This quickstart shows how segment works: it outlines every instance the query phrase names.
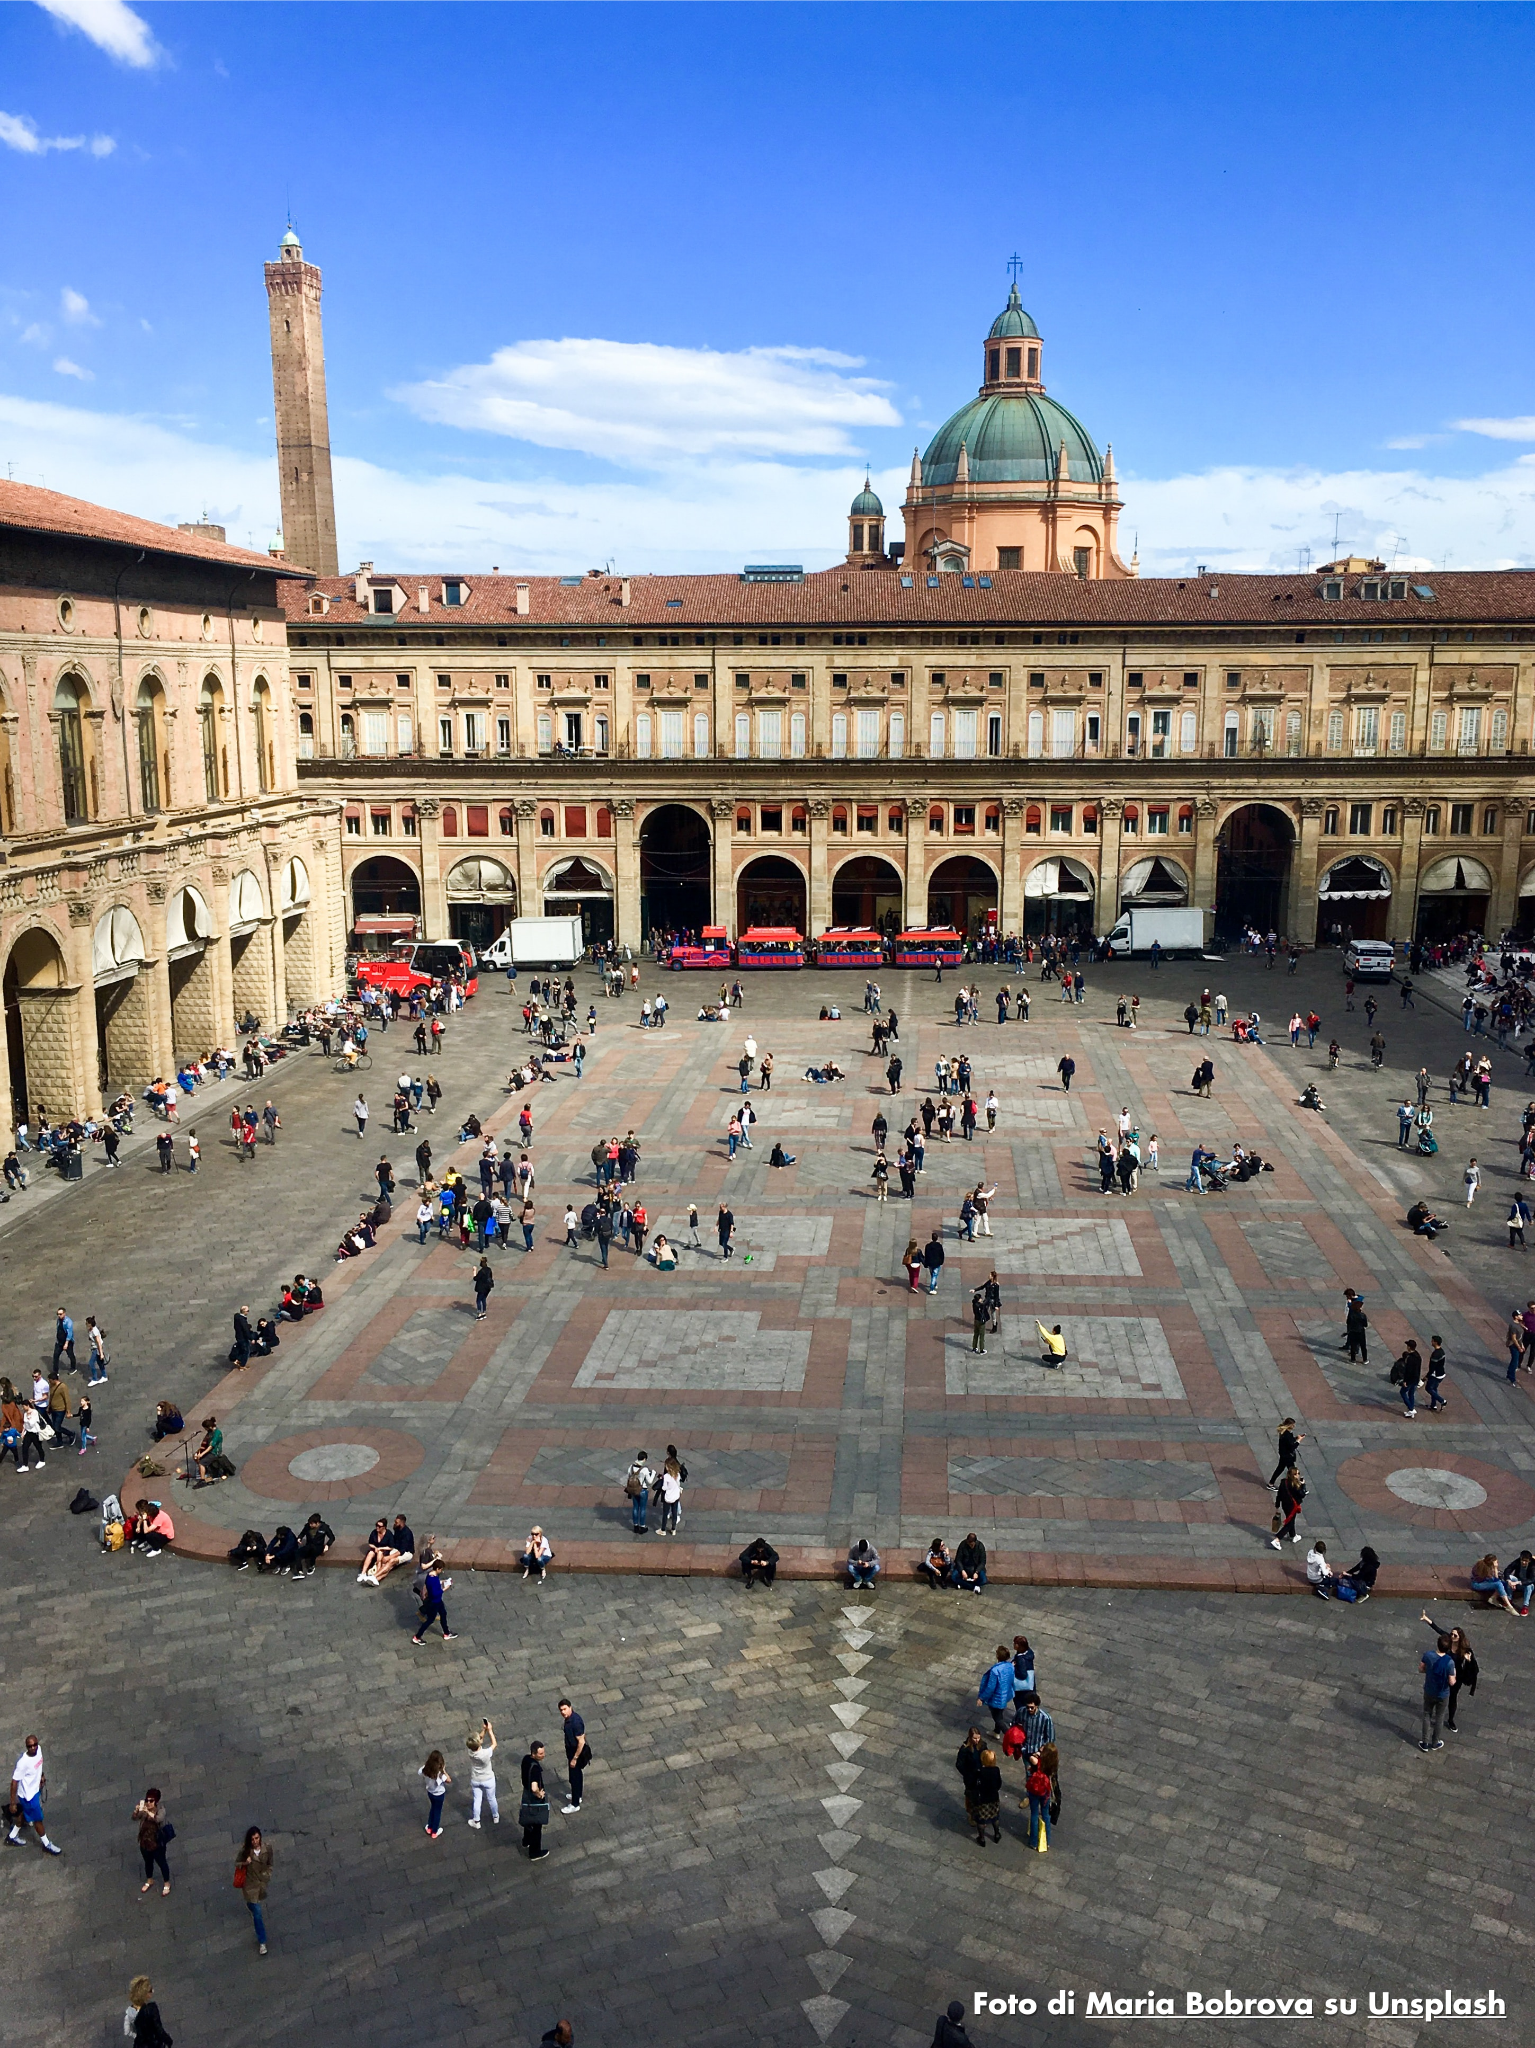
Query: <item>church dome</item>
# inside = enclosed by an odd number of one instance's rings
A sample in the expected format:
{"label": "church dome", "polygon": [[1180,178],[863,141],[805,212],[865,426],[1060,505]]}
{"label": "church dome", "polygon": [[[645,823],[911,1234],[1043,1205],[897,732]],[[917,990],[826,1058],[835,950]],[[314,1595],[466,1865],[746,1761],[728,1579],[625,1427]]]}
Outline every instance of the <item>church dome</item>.
{"label": "church dome", "polygon": [[884,508],[878,496],[873,492],[867,477],[865,485],[852,502],[849,515],[856,518],[884,517]]}
{"label": "church dome", "polygon": [[[1057,452],[1064,442],[1072,482],[1101,482],[1103,461],[1088,431],[1064,408],[1037,389],[1004,395],[980,395],[952,416],[935,434],[920,461],[923,487],[944,487],[955,483],[961,445],[966,449],[970,482],[988,484],[1052,482],[1057,472]],[[1033,334],[1032,323],[1015,331]]]}
{"label": "church dome", "polygon": [[1011,286],[1007,303],[990,328],[988,339],[1040,338],[1031,316],[1022,308],[1015,281]]}

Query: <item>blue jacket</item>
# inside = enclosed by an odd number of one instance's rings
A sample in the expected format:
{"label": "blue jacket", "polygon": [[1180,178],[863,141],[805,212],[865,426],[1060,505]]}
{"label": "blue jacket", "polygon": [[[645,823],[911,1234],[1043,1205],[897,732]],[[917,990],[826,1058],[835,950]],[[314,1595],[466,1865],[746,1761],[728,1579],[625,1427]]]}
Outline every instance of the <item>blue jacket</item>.
{"label": "blue jacket", "polygon": [[985,1706],[1001,1709],[1010,1705],[1017,1689],[1016,1673],[1011,1659],[993,1664],[984,1675],[977,1696]]}

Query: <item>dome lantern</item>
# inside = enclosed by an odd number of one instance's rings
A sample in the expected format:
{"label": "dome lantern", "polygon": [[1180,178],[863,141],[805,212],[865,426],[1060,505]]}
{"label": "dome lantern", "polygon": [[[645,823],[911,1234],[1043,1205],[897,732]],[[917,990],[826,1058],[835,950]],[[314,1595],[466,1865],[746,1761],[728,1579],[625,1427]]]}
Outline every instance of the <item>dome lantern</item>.
{"label": "dome lantern", "polygon": [[983,347],[983,373],[982,396],[998,392],[1041,391],[1042,342],[1032,318],[1022,306],[1014,280],[1005,307],[991,325]]}
{"label": "dome lantern", "polygon": [[877,566],[884,561],[884,508],[878,495],[873,492],[870,477],[867,471],[864,486],[851,503],[849,518],[849,540],[847,561],[850,566]]}

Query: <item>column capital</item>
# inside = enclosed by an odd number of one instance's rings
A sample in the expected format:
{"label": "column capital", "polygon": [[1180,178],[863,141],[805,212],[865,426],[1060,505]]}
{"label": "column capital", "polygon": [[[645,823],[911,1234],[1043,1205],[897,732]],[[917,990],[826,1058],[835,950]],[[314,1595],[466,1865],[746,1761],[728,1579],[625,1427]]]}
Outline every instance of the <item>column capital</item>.
{"label": "column capital", "polygon": [[1099,805],[1100,816],[1105,819],[1120,819],[1124,806],[1124,799],[1112,796],[1101,799]]}
{"label": "column capital", "polygon": [[1299,807],[1302,818],[1307,819],[1320,817],[1323,813],[1325,806],[1324,800],[1317,796],[1306,796],[1301,799]]}

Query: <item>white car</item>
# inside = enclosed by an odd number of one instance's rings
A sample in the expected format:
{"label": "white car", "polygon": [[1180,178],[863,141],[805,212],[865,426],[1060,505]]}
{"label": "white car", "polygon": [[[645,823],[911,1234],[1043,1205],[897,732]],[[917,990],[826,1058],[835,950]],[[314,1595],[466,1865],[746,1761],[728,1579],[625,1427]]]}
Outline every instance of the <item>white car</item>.
{"label": "white car", "polygon": [[1394,948],[1389,942],[1367,939],[1361,939],[1348,942],[1344,952],[1345,972],[1356,979],[1391,979],[1395,960]]}

